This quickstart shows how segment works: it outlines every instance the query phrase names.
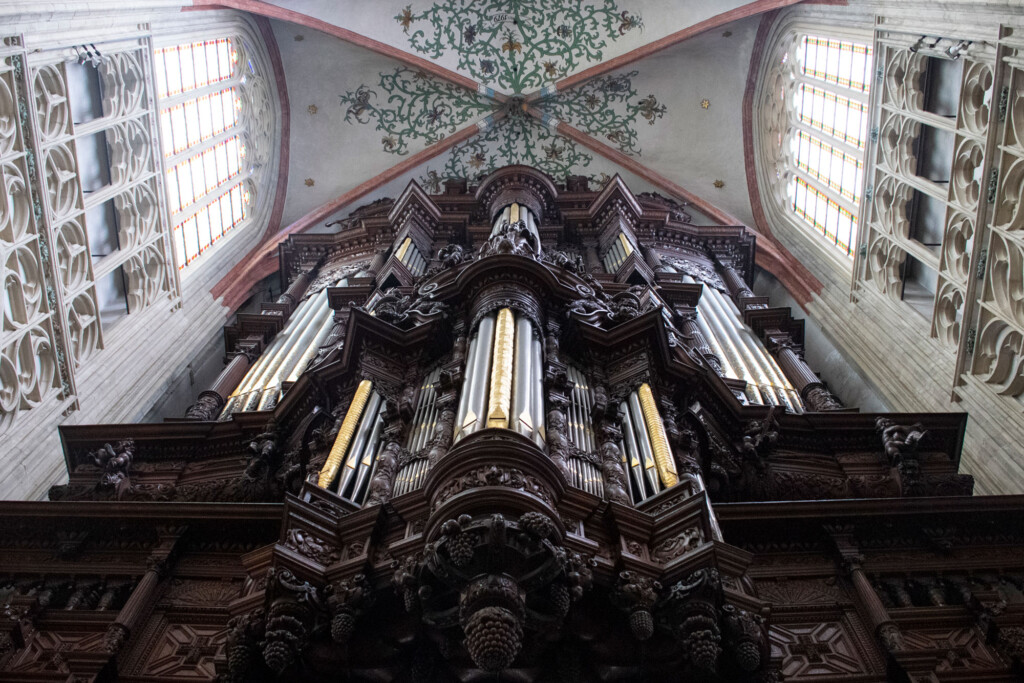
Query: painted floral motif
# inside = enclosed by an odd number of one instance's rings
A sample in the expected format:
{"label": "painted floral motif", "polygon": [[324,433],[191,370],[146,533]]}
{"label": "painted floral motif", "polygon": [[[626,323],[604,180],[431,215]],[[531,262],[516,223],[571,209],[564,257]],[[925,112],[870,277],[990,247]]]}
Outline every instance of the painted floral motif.
{"label": "painted floral motif", "polygon": [[652,125],[667,113],[667,107],[659,102],[654,94],[640,98],[632,83],[638,72],[632,71],[627,73],[603,76],[592,80],[572,89],[549,96],[538,103],[540,109],[616,147],[626,154],[638,155],[642,152],[638,146],[636,124],[642,119]]}
{"label": "painted floral motif", "polygon": [[345,120],[350,123],[376,123],[376,130],[382,131],[381,145],[385,152],[402,155],[408,154],[410,141],[421,141],[427,145],[437,142],[466,122],[490,112],[493,107],[491,100],[463,87],[434,78],[421,71],[406,67],[398,67],[392,72],[381,73],[376,89],[364,84],[355,90],[340,96],[341,106],[346,107]]}
{"label": "painted floral motif", "polygon": [[[509,115],[478,135],[454,146],[449,153],[445,166],[439,173],[439,178],[466,178],[473,180],[483,177],[507,163],[517,163],[530,165],[539,168],[558,180],[563,180],[567,175],[576,174],[589,165],[593,157],[578,146],[576,142],[555,133],[543,126],[534,118],[513,109]],[[425,188],[434,181],[428,177],[433,171],[419,181]]]}
{"label": "painted floral motif", "polygon": [[601,61],[609,41],[616,41],[630,31],[643,29],[643,23],[639,15],[619,8],[615,0],[582,1],[573,0],[442,0],[417,13],[409,4],[395,18],[409,38],[410,47],[434,60],[453,50],[458,54],[458,68],[468,71],[474,78],[493,87],[504,88],[516,94],[544,86],[588,64]]}

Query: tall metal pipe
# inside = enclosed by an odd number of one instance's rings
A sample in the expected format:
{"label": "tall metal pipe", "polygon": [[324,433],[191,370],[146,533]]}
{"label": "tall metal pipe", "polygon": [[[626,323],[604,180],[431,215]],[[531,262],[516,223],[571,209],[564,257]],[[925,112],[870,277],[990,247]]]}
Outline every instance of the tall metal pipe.
{"label": "tall metal pipe", "polygon": [[519,316],[515,323],[514,354],[514,373],[512,391],[512,412],[510,426],[513,430],[530,438],[534,432],[533,412],[531,404],[533,396],[532,387],[532,379],[533,371],[530,345],[532,332],[532,326],[528,318],[524,316]]}
{"label": "tall metal pipe", "polygon": [[456,414],[456,418],[454,426],[455,432],[455,441],[460,438],[462,429],[464,425],[469,407],[471,390],[473,383],[472,373],[480,346],[479,333],[470,337],[463,375],[463,381],[459,404]]}
{"label": "tall metal pipe", "polygon": [[770,385],[771,381],[760,361],[757,348],[750,344],[745,334],[745,326],[735,313],[729,309],[721,293],[716,290],[712,289],[708,292],[708,303],[722,322],[730,330],[730,338],[733,342],[744,364],[753,378],[763,402],[774,405],[780,403],[773,390],[770,396],[766,396],[762,386]]}
{"label": "tall metal pipe", "polygon": [[496,314],[491,314],[481,319],[478,328],[478,348],[469,379],[472,383],[465,391],[469,391],[469,399],[466,412],[460,425],[462,433],[457,435],[456,439],[463,437],[478,430],[486,419],[487,395],[488,382],[491,368],[491,359],[496,319]]}
{"label": "tall metal pipe", "polygon": [[539,446],[544,447],[546,440],[546,415],[543,382],[543,350],[539,336],[531,339],[532,353],[532,371],[531,386],[533,394],[532,403],[533,422],[534,428],[533,439]]}
{"label": "tall metal pipe", "polygon": [[281,355],[276,366],[264,382],[263,389],[259,405],[259,409],[263,410],[271,407],[276,403],[282,380],[289,375],[296,366],[301,356],[310,348],[314,348],[313,341],[325,321],[330,319],[331,310],[327,302],[326,288],[316,296],[316,300],[302,327],[298,328],[291,336],[287,348]]}
{"label": "tall metal pipe", "polygon": [[649,485],[654,493],[658,492],[661,488],[657,470],[654,451],[649,437],[646,419],[643,413],[637,393],[633,391],[628,398],[628,405],[631,419],[635,432],[637,443],[643,458],[643,471]]}
{"label": "tall metal pipe", "polygon": [[738,372],[739,378],[747,382],[747,389],[745,393],[749,401],[759,405],[764,405],[760,395],[760,391],[756,389],[756,380],[744,361],[736,345],[733,328],[729,320],[721,320],[709,298],[702,297],[698,304],[698,311],[703,316],[712,332],[712,336],[719,342],[733,369]]}
{"label": "tall metal pipe", "polygon": [[380,395],[373,391],[362,415],[357,429],[347,452],[341,478],[337,490],[339,495],[344,497],[357,472],[362,454],[377,418],[377,412],[380,402]]}

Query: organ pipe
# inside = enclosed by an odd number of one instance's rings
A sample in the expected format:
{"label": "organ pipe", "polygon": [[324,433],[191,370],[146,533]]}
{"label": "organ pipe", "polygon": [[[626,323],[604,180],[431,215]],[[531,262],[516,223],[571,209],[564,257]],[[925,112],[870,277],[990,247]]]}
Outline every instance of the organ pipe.
{"label": "organ pipe", "polygon": [[487,382],[487,375],[490,371],[490,364],[496,314],[491,314],[481,319],[476,337],[471,341],[459,411],[457,416],[455,441],[479,429],[481,417],[484,413]]}
{"label": "organ pipe", "polygon": [[275,337],[257,361],[249,370],[241,383],[230,398],[221,414],[222,419],[235,412],[255,409],[259,403],[263,388],[289,349],[297,330],[302,330],[310,317],[315,311],[314,300],[318,297],[309,297],[294,311],[285,326]]}
{"label": "organ pipe", "polygon": [[327,488],[334,480],[337,475],[363,412],[372,392],[372,384],[371,380],[363,379],[357,388],[327,459],[319,475],[318,485],[323,488]]}
{"label": "organ pipe", "polygon": [[484,427],[513,429],[543,446],[545,442],[542,358],[542,345],[529,318],[515,315],[511,309],[505,308],[481,318],[477,332],[470,343],[462,392],[456,417],[456,441]]}
{"label": "organ pipe", "polygon": [[509,428],[509,416],[511,405],[514,335],[514,319],[510,309],[505,308],[498,312],[492,357],[493,361],[487,412],[487,428]]}
{"label": "organ pipe", "polygon": [[661,417],[656,405],[651,388],[645,383],[639,387],[637,393],[646,423],[648,436],[654,452],[654,457],[660,479],[665,486],[670,487],[678,483],[678,477],[673,457],[670,450],[667,437]]}
{"label": "organ pipe", "polygon": [[[532,437],[534,430],[530,409],[530,404],[533,398],[531,388],[531,377],[534,370],[532,360],[532,325],[526,317],[520,317],[515,323],[515,343],[514,376],[513,381],[514,397],[512,412],[514,423],[512,429],[528,437]],[[499,330],[501,326],[502,316],[507,310],[510,318],[512,313],[505,308],[499,315]],[[494,390],[494,382],[492,378],[492,393]]]}
{"label": "organ pipe", "polygon": [[531,375],[532,399],[532,411],[534,416],[533,425],[534,429],[533,439],[539,446],[544,447],[546,441],[543,377],[543,353],[540,339],[535,337],[532,341],[532,356],[531,361],[532,371]]}

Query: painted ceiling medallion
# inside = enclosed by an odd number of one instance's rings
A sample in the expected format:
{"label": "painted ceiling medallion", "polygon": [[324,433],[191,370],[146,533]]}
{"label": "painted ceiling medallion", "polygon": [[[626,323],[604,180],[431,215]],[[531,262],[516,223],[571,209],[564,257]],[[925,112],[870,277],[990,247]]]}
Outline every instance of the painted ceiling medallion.
{"label": "painted ceiling medallion", "polygon": [[441,172],[429,171],[418,181],[430,193],[440,192],[441,182],[448,178],[478,179],[509,163],[530,165],[540,169],[557,179],[563,179],[568,175],[580,174],[594,158],[573,141],[552,131],[517,107],[507,107],[508,115],[479,134],[454,146],[448,155],[447,161]]}
{"label": "painted ceiling medallion", "polygon": [[599,2],[582,2],[575,0],[443,0],[421,11],[415,11],[410,3],[395,18],[407,35],[411,48],[436,60],[452,50],[458,53],[458,67],[482,83],[517,94],[540,88],[588,64],[601,62],[606,45],[634,29],[642,30],[643,24],[639,15],[620,8],[614,0]]}
{"label": "painted ceiling medallion", "polygon": [[701,101],[700,106],[705,110],[709,109],[710,105],[710,100],[705,98]]}

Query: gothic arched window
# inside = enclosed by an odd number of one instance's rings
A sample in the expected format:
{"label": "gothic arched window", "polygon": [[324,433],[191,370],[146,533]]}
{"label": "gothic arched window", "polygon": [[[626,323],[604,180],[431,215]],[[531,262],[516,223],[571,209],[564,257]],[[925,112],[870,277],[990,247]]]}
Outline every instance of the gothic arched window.
{"label": "gothic arched window", "polygon": [[761,109],[762,139],[776,206],[800,225],[821,235],[848,257],[852,257],[856,236],[859,204],[864,185],[864,162],[869,120],[868,101],[872,69],[871,44],[817,35],[804,31],[789,31],[777,44],[768,72]]}
{"label": "gothic arched window", "polygon": [[265,68],[252,41],[242,31],[228,35],[211,36],[157,47],[153,53],[166,175],[167,198],[172,219],[175,250],[179,269],[184,269],[231,231],[253,220],[257,189],[264,178],[274,128]]}

